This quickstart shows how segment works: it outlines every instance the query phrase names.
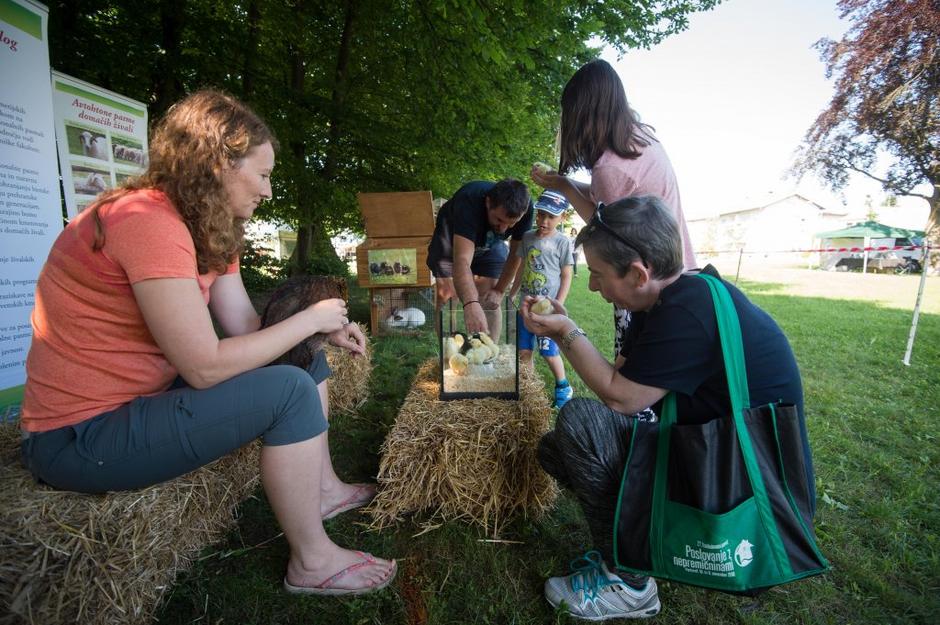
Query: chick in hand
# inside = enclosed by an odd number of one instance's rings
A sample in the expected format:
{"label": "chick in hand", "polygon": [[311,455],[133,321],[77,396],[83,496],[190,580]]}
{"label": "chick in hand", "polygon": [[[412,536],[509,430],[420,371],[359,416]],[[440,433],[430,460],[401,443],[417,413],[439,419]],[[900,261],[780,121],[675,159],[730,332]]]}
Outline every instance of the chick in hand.
{"label": "chick in hand", "polygon": [[547,298],[541,298],[531,305],[530,309],[533,313],[541,315],[554,314],[554,307],[551,301]]}

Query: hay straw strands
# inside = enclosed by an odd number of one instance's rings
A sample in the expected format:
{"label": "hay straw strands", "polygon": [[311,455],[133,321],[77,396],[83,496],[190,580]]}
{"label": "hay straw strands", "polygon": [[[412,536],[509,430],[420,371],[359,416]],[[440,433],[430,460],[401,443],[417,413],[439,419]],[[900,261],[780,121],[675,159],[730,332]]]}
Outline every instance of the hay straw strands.
{"label": "hay straw strands", "polygon": [[419,370],[414,383],[384,444],[378,479],[380,486],[379,494],[367,510],[372,516],[371,529],[379,529],[399,521],[407,514],[423,511],[431,512],[424,531],[431,529],[442,521],[460,519],[479,526],[495,537],[504,521],[517,514],[539,516],[553,505],[557,494],[556,485],[539,466],[535,456],[538,440],[548,428],[551,409],[542,381],[528,370],[520,370],[520,400],[511,401],[488,398],[469,400],[440,401],[437,362],[432,359]]}
{"label": "hay straw strands", "polygon": [[[0,423],[0,607],[0,624],[25,623],[47,625],[80,623],[84,625],[132,625],[150,623],[163,596],[180,572],[187,571],[203,549],[221,539],[234,522],[236,505],[254,493],[259,485],[258,465],[260,445],[257,441],[203,468],[169,482],[135,491],[93,496],[59,491],[36,484],[19,462],[21,437],[18,422]],[[370,352],[353,359],[337,348],[327,347],[327,357],[333,371],[328,391],[332,413],[352,412],[366,400],[371,369]]]}
{"label": "hay straw strands", "polygon": [[344,349],[327,344],[323,346],[328,363],[333,371],[329,383],[330,415],[342,415],[355,414],[358,410],[368,399],[372,368],[372,348],[370,338],[364,329],[362,330],[366,337],[365,354],[353,356]]}
{"label": "hay straw strands", "polygon": [[233,507],[257,488],[259,444],[254,444],[182,478],[138,491],[100,495],[81,495],[38,486],[19,464],[20,433],[17,423],[0,424],[0,541],[3,565],[0,569],[0,604],[10,608],[9,622],[38,623],[128,624],[149,623],[163,593],[180,572],[187,570],[201,549],[222,537],[233,522]]}

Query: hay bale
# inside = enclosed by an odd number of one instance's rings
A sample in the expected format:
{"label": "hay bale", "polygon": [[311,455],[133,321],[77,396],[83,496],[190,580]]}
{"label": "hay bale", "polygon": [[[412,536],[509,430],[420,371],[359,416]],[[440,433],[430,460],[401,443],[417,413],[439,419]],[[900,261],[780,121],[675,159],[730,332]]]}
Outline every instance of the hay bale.
{"label": "hay bale", "polygon": [[380,485],[378,496],[366,510],[372,515],[371,529],[380,529],[401,520],[405,514],[432,510],[431,518],[425,522],[426,528],[444,520],[461,519],[480,526],[491,535],[496,536],[501,525],[516,514],[538,517],[553,506],[557,495],[557,485],[537,464],[536,449],[539,438],[549,429],[550,403],[540,378],[524,368],[520,372],[520,399],[516,401],[488,399],[439,401],[438,362],[431,359],[421,368],[392,428],[383,445],[378,481]]}
{"label": "hay bale", "polygon": [[[221,540],[234,524],[236,505],[255,492],[259,484],[258,468],[260,443],[256,442],[207,466],[172,481],[136,491],[98,495],[88,495],[59,491],[36,484],[19,461],[20,434],[18,422],[0,423],[0,605],[9,607],[9,614],[0,614],[0,623],[127,625],[150,623],[163,596],[180,572],[187,571],[203,549]],[[371,372],[371,348],[367,345],[366,355],[354,358],[342,355],[340,348],[327,347],[327,356],[334,373],[329,386],[332,413],[352,412],[366,400]]]}
{"label": "hay bale", "polygon": [[328,363],[333,372],[328,384],[329,392],[330,415],[354,414],[365,403],[369,396],[369,387],[372,370],[372,345],[367,332],[363,330],[366,337],[365,354],[353,357],[346,350],[327,344],[323,346]]}
{"label": "hay bale", "polygon": [[36,484],[19,462],[20,431],[17,423],[5,423],[0,428],[0,542],[3,546],[3,564],[0,568],[0,603],[10,607],[9,622],[52,623],[80,623],[92,625],[149,623],[162,596],[180,572],[187,570],[203,548],[219,540],[233,523],[235,505],[253,492],[258,484],[258,458],[260,445],[256,443],[176,480],[137,491],[99,495],[87,495],[58,491]]}

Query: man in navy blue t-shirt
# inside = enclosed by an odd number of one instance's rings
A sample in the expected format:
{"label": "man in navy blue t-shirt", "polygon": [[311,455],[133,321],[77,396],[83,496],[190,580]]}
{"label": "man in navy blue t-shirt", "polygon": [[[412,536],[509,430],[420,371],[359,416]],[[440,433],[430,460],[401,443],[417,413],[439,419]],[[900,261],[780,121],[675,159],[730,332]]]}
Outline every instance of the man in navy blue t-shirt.
{"label": "man in navy blue t-shirt", "polygon": [[497,309],[505,291],[511,284],[520,260],[515,253],[523,234],[531,228],[533,211],[531,199],[527,188],[521,181],[506,179],[495,183],[482,181],[470,182],[461,187],[441,208],[437,216],[435,232],[429,245],[427,264],[436,279],[436,304],[439,309],[456,294],[463,304],[465,325],[468,332],[490,332],[486,312]]}

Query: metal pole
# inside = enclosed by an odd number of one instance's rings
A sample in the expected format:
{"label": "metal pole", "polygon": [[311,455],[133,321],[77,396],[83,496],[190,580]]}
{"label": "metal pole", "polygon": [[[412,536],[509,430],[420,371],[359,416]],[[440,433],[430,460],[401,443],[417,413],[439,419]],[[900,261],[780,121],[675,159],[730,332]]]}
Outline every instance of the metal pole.
{"label": "metal pole", "polygon": [[925,243],[923,248],[924,250],[921,276],[913,314],[912,325],[910,331],[905,354],[902,363],[907,366],[910,366],[910,359],[915,338],[923,292],[927,273],[930,247]]}
{"label": "metal pole", "polygon": [[739,257],[737,265],[737,269],[734,284],[737,285],[740,273],[741,264],[743,255],[744,248],[742,247],[739,251]]}

